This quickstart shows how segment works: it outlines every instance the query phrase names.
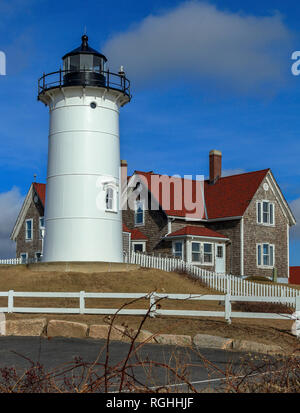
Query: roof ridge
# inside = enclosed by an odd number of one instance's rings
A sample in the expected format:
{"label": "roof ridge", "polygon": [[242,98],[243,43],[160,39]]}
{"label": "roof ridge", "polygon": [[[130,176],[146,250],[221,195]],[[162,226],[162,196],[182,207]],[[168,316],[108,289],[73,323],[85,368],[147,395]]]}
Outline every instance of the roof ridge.
{"label": "roof ridge", "polygon": [[[219,179],[221,180],[234,177],[248,174],[252,174],[262,172],[267,172],[271,170],[271,168],[265,168],[267,169],[263,169],[254,171],[250,171],[237,174],[234,174],[223,177],[221,176]],[[135,173],[140,174],[154,175],[161,176],[166,176],[170,178],[174,178],[175,177],[179,179],[184,179],[184,177],[172,175],[155,173],[152,171],[148,172],[142,171],[137,171],[136,169],[132,175],[132,177]],[[204,182],[207,181],[209,181],[209,179],[205,179]],[[192,181],[196,181],[195,179],[191,179]]]}

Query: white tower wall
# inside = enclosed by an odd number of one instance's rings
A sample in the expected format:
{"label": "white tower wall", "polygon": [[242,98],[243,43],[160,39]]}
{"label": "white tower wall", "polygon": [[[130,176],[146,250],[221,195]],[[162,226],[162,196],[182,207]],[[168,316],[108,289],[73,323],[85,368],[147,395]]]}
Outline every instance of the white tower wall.
{"label": "white tower wall", "polygon": [[[44,244],[43,261],[98,261],[123,262],[122,229],[122,217],[119,205],[120,176],[119,107],[129,100],[122,92],[96,87],[69,86],[64,88],[58,88],[47,90],[41,100],[49,106],[50,114],[50,124],[45,214],[46,235]],[[114,212],[105,210],[105,190],[107,184],[115,185],[117,205]],[[89,106],[92,102],[96,103],[96,109]]]}

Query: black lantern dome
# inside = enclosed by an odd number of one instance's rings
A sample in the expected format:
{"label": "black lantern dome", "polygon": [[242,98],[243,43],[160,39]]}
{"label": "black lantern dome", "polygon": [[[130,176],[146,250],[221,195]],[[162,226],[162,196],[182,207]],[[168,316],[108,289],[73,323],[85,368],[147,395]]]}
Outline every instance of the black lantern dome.
{"label": "black lantern dome", "polygon": [[64,70],[63,82],[64,86],[80,85],[89,86],[105,86],[106,84],[105,76],[102,74],[106,72],[106,67],[107,59],[104,55],[88,46],[88,35],[82,35],[82,44],[77,48],[63,56],[63,72]]}

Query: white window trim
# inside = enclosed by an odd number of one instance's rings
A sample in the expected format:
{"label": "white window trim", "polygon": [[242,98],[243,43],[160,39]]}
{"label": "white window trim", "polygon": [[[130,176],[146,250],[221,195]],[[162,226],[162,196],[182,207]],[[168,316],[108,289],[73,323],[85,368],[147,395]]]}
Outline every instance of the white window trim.
{"label": "white window trim", "polygon": [[[214,245],[216,244],[209,242],[203,242],[203,263],[200,265],[209,266],[214,266],[215,264],[215,252]],[[212,245],[212,249],[211,253],[212,257],[212,262],[208,263],[204,263],[204,244],[208,244]]]}
{"label": "white window trim", "polygon": [[[214,266],[215,264],[215,256],[214,258],[215,252],[214,244],[213,242],[203,241],[199,241],[191,240],[190,257],[190,261],[192,265],[210,266]],[[200,261],[192,261],[192,243],[196,243],[200,244]],[[204,244],[209,244],[212,246],[212,250],[211,254],[212,258],[212,261],[208,263],[204,262]]]}
{"label": "white window trim", "polygon": [[134,246],[137,245],[142,245],[143,247],[143,248],[142,252],[146,252],[146,241],[131,241],[131,247],[133,252],[134,250]]}
{"label": "white window trim", "polygon": [[[32,241],[33,239],[33,220],[32,218],[30,219],[26,219],[25,222],[25,241]],[[27,222],[28,222],[31,221],[31,238],[27,238]]]}
{"label": "white window trim", "polygon": [[[134,226],[137,227],[141,227],[145,225],[145,210],[144,208],[145,204],[143,200],[140,200],[135,202],[134,221]],[[141,223],[137,223],[136,221],[137,207],[139,203],[142,204],[143,218],[143,222]]]}
{"label": "white window trim", "polygon": [[[258,268],[269,269],[273,269],[275,266],[276,253],[275,252],[275,245],[267,242],[262,242],[264,243],[257,243],[256,246],[256,264]],[[273,264],[272,266],[263,264],[263,245],[266,245],[273,247]],[[261,246],[261,263],[259,266],[258,261],[258,246]]]}
{"label": "white window trim", "polygon": [[182,246],[182,255],[181,260],[184,260],[184,241],[182,240],[176,240],[172,241],[172,252],[175,258],[179,258],[175,256],[175,245],[176,243],[180,243]]}
{"label": "white window trim", "polygon": [[[202,265],[203,257],[203,243],[199,241],[191,240],[190,247],[190,260],[193,265]],[[198,244],[200,245],[199,252],[194,252],[200,254],[200,261],[194,261],[192,260],[193,256],[193,243]]]}
{"label": "white window trim", "polygon": [[27,252],[25,253],[26,252],[21,252],[20,255],[20,259],[22,259],[22,255],[25,255],[26,257],[26,263],[28,260],[28,253]]}
{"label": "white window trim", "polygon": [[[259,225],[271,227],[275,227],[275,203],[271,201],[264,199],[262,200],[256,201],[256,221],[257,225]],[[263,203],[266,202],[270,205],[271,203],[273,206],[273,223],[264,223],[263,220]],[[258,221],[258,204],[262,205],[261,206],[261,222]]]}

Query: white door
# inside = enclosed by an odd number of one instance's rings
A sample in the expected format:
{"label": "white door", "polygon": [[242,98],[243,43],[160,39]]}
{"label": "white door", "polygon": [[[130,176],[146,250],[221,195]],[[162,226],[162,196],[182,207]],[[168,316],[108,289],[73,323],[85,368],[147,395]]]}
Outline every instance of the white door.
{"label": "white door", "polygon": [[226,262],[225,255],[225,245],[223,244],[216,244],[215,253],[215,269],[216,273],[226,274],[225,273],[225,260]]}

